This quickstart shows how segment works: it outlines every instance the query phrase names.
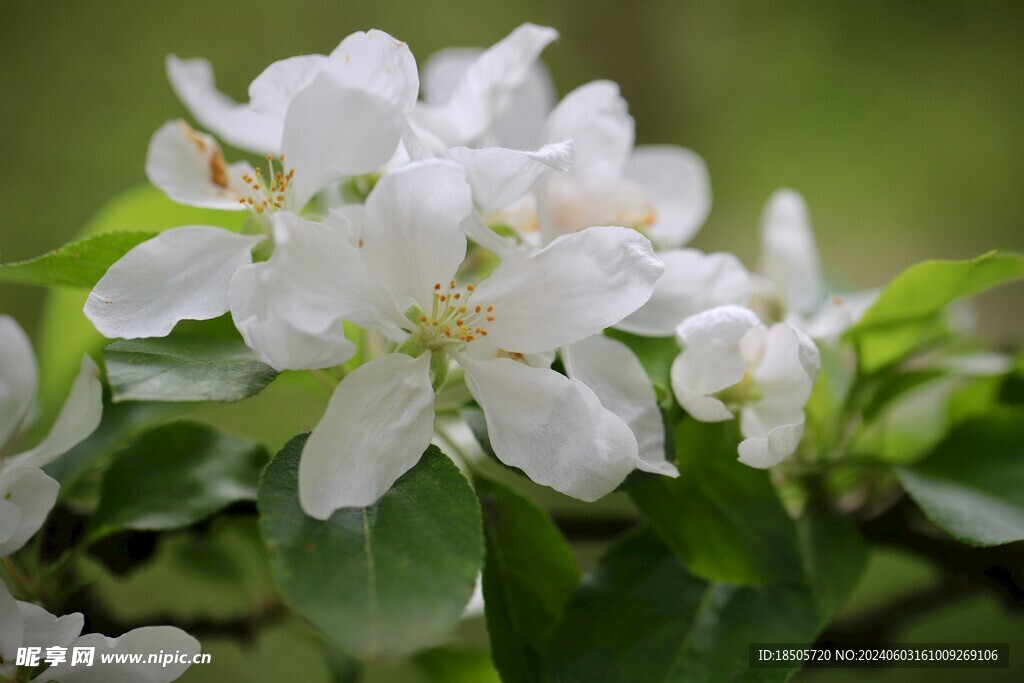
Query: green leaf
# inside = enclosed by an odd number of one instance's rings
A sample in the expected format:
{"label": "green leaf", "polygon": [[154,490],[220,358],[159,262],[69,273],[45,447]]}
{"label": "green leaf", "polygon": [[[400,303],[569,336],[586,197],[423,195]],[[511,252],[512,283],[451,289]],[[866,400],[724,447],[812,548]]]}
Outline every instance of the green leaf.
{"label": "green leaf", "polygon": [[614,545],[587,577],[569,606],[551,644],[543,681],[600,681],[610,683],[774,682],[787,680],[795,669],[753,669],[748,666],[748,644],[759,642],[812,642],[819,631],[819,620],[811,590],[796,584],[779,584],[746,587],[706,581],[689,573],[683,563],[647,528],[631,533]]}
{"label": "green leaf", "polygon": [[278,374],[273,368],[257,360],[251,350],[241,341],[202,337],[172,336],[164,338],[114,341],[103,350],[106,370],[114,401],[238,401],[256,394],[268,385]]}
{"label": "green leaf", "polygon": [[255,500],[259,474],[269,458],[263,447],[250,441],[223,434],[205,425],[189,422],[178,422],[160,426],[145,432],[118,454],[104,475],[99,506],[91,520],[90,539],[94,541],[113,532],[129,529],[154,531],[182,528],[201,520],[238,501]]}
{"label": "green leaf", "polygon": [[[40,371],[41,423],[49,424],[56,415],[79,368],[83,353],[97,356],[107,340],[95,330],[92,324],[82,313],[88,292],[81,289],[55,289],[49,290],[41,321],[39,344],[37,349]],[[109,201],[82,230],[82,237],[121,232],[139,231],[157,233],[175,227],[187,225],[211,225],[238,231],[245,219],[244,212],[232,212],[197,208],[175,203],[154,187],[144,185],[129,190]]]}
{"label": "green leaf", "polygon": [[957,426],[928,457],[915,466],[897,470],[898,477],[905,489],[934,523],[962,541],[971,545],[988,546],[1024,540],[1024,412],[1007,410],[969,420]]}
{"label": "green leaf", "polygon": [[546,652],[554,629],[579,580],[578,568],[566,542],[547,514],[525,497],[495,482],[479,480],[477,486],[482,505],[487,552],[482,583],[493,661],[506,683],[517,681],[528,683],[538,680],[541,661]]}
{"label": "green leaf", "polygon": [[766,472],[741,465],[736,458],[737,435],[732,424],[707,424],[687,419],[678,426],[674,434],[680,476],[675,479],[653,475],[631,477],[626,487],[632,499],[657,532],[696,575],[715,580],[746,584],[793,579],[802,575],[795,524],[785,511]]}
{"label": "green leaf", "polygon": [[850,519],[830,514],[819,514],[814,513],[804,515],[797,524],[804,565],[804,574],[811,590],[819,617],[819,626],[824,627],[838,610],[846,603],[867,567],[869,551],[855,524]]}
{"label": "green leaf", "polygon": [[267,468],[260,485],[258,505],[262,528],[278,584],[288,602],[342,648],[362,658],[399,657],[437,643],[453,629],[472,593],[483,555],[482,523],[478,502],[466,480],[451,461],[432,445],[418,464],[404,476],[372,507],[340,509],[324,522],[305,515],[298,501],[298,465],[306,434],[290,440]]}
{"label": "green leaf", "polygon": [[426,676],[431,683],[501,683],[503,679],[498,674],[491,662],[491,658],[485,650],[473,650],[448,646],[427,651],[417,655],[415,662],[417,666]]}
{"label": "green leaf", "polygon": [[155,236],[155,232],[114,232],[87,238],[67,244],[44,255],[24,261],[0,265],[0,281],[43,286],[93,287],[112,264],[137,245]]}
{"label": "green leaf", "polygon": [[900,360],[915,349],[940,337],[946,329],[939,314],[955,300],[980,293],[996,285],[1024,278],[1024,256],[1011,252],[993,251],[971,260],[961,261],[927,261],[911,267],[896,277],[885,289],[856,325],[847,331],[847,337],[857,345],[861,368],[869,374]]}

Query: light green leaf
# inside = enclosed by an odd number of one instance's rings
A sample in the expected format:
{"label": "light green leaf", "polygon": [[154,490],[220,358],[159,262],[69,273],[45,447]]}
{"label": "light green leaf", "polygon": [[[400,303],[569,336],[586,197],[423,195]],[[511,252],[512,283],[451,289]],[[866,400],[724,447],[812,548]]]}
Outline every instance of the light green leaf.
{"label": "light green leaf", "polygon": [[927,261],[911,267],[896,277],[885,289],[856,325],[847,331],[847,336],[857,347],[861,368],[869,374],[900,360],[913,350],[942,336],[945,330],[940,314],[951,303],[959,299],[977,294],[997,285],[1024,278],[1024,256],[1016,253],[993,251],[971,260],[961,261]]}
{"label": "light green leaf", "polygon": [[546,652],[554,629],[579,580],[578,568],[566,542],[547,514],[525,497],[495,482],[480,480],[477,486],[482,505],[487,552],[482,582],[493,661],[506,683],[518,682],[529,683],[538,680],[541,661]]}
{"label": "light green leaf", "polygon": [[427,651],[417,655],[415,662],[417,666],[426,676],[430,683],[502,683],[502,679],[496,671],[486,650],[473,650],[448,646]]}
{"label": "light green leaf", "polygon": [[0,281],[43,286],[93,287],[112,264],[137,245],[155,236],[156,232],[116,232],[96,236],[69,243],[44,255],[17,263],[0,264]]}
{"label": "light green leaf", "polygon": [[305,515],[298,501],[298,465],[306,434],[291,439],[267,468],[260,485],[258,504],[262,528],[278,584],[290,605],[345,650],[362,658],[399,657],[437,643],[453,629],[472,593],[483,555],[482,524],[479,505],[467,481],[450,460],[434,446],[429,447],[418,465],[404,475],[373,507],[340,509],[324,522]]}
{"label": "light green leaf", "polygon": [[915,466],[899,469],[897,474],[905,489],[933,522],[960,540],[971,545],[990,546],[1024,540],[1024,412],[1007,410],[969,420],[956,427],[927,458]]}
{"label": "light green leaf", "polygon": [[812,642],[819,631],[819,619],[811,590],[796,583],[746,587],[706,581],[693,575],[649,528],[631,533],[614,545],[587,577],[569,606],[551,644],[545,668],[545,681],[601,681],[605,683],[716,683],[720,681],[769,683],[788,680],[794,669],[755,669],[748,666],[748,644],[759,642]]}
{"label": "light green leaf", "polygon": [[104,349],[106,372],[115,402],[132,400],[177,402],[198,401],[238,401],[256,394],[268,385],[278,374],[273,368],[257,360],[251,350],[241,341],[202,337],[171,336],[165,338],[115,341]]}
{"label": "light green leaf", "polygon": [[145,432],[118,454],[104,475],[99,507],[91,519],[90,539],[94,541],[111,533],[126,529],[155,531],[181,528],[193,524],[238,501],[255,500],[259,474],[269,458],[263,447],[253,442],[224,434],[200,423],[178,422],[160,426]]}
{"label": "light green leaf", "polygon": [[795,525],[784,509],[772,485],[767,472],[742,465],[736,459],[737,434],[733,425],[726,423],[706,424],[687,419],[675,430],[676,463],[681,475],[677,478],[638,474],[629,479],[627,489],[632,499],[658,533],[697,576],[715,580],[746,584],[793,579],[802,573]]}

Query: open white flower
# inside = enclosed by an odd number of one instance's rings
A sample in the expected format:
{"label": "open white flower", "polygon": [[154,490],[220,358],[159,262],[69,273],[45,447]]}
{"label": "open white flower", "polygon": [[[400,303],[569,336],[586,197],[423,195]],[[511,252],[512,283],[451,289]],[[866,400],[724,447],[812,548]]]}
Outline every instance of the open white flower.
{"label": "open white flower", "polygon": [[806,204],[802,196],[793,190],[780,189],[770,197],[764,209],[761,228],[762,240],[761,271],[764,277],[759,283],[761,298],[777,301],[781,317],[791,320],[815,339],[835,339],[859,319],[877,297],[879,290],[873,290],[829,295],[822,271],[819,255]]}
{"label": "open white flower", "polygon": [[713,422],[732,419],[735,412],[740,415],[740,428],[745,439],[739,446],[739,460],[752,467],[767,468],[780,462],[795,451],[803,434],[804,418],[803,408],[809,398],[820,364],[820,356],[814,343],[796,327],[782,322],[767,328],[753,311],[737,306],[723,306],[689,317],[677,327],[677,339],[683,349],[670,368],[672,389],[681,406],[698,421]]}
{"label": "open white flower", "polygon": [[602,228],[565,236],[542,250],[512,254],[481,284],[456,285],[455,275],[466,254],[467,242],[459,223],[472,211],[469,189],[458,166],[438,162],[414,164],[383,177],[368,198],[355,246],[345,234],[294,218],[293,239],[267,261],[247,268],[257,287],[251,301],[237,301],[232,309],[258,355],[274,360],[263,341],[303,331],[309,341],[349,320],[379,329],[402,344],[400,351],[371,361],[344,378],[306,444],[299,469],[300,502],[308,513],[323,520],[337,508],[372,504],[421,457],[433,434],[435,387],[442,382],[451,358],[465,370],[467,386],[484,411],[494,451],[505,463],[520,468],[535,481],[586,501],[608,494],[637,464],[637,443],[624,421],[606,409],[583,382],[515,360],[585,339],[632,312],[646,300],[662,268],[645,237],[624,228]]}
{"label": "open white flower", "polygon": [[56,500],[60,484],[41,470],[90,435],[98,425],[102,414],[102,391],[97,365],[87,356],[83,357],[80,371],[73,384],[69,395],[48,435],[32,449],[14,455],[15,439],[31,422],[37,387],[37,369],[35,357],[28,339],[16,322],[8,316],[0,315],[0,457],[0,558],[18,550],[40,529]]}
{"label": "open white flower", "polygon": [[10,678],[14,676],[18,648],[40,648],[45,656],[47,648],[66,648],[69,652],[78,647],[96,647],[92,666],[71,666],[69,662],[52,665],[32,679],[33,683],[168,683],[180,677],[189,667],[190,663],[171,663],[165,666],[160,663],[115,663],[102,661],[103,655],[166,652],[178,652],[190,659],[202,650],[196,638],[175,627],[163,626],[137,628],[117,638],[108,638],[99,634],[80,635],[84,622],[84,616],[78,612],[58,617],[29,602],[15,600],[0,582],[0,675]]}

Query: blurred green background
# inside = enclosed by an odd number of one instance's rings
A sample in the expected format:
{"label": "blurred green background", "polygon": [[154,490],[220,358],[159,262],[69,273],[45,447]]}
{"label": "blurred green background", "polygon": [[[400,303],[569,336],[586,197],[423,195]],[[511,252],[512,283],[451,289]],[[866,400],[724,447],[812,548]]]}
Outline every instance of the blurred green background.
{"label": "blurred green background", "polygon": [[[458,0],[445,2],[311,1],[50,2],[39,0],[6,0],[0,32],[0,82],[5,104],[0,110],[5,156],[0,172],[4,211],[0,227],[0,262],[32,257],[71,239],[106,200],[144,181],[143,164],[149,136],[166,119],[185,115],[163,77],[164,55],[209,57],[226,92],[243,98],[247,84],[268,62],[295,54],[328,51],[351,31],[377,26],[408,42],[421,62],[434,50],[449,46],[489,46],[523,21],[553,25],[563,37],[544,54],[561,94],[597,77],[618,81],[637,121],[639,143],[668,142],[690,146],[708,161],[715,200],[711,217],[695,245],[704,249],[733,249],[749,266],[757,265],[759,212],[768,195],[779,186],[795,187],[807,196],[826,267],[840,278],[858,286],[880,286],[901,269],[926,257],[967,258],[996,247],[1024,250],[1024,125],[1024,4],[1006,2],[794,2],[638,2],[518,0],[498,3]],[[191,673],[184,680],[286,680],[295,669],[280,660],[287,650],[315,658],[308,636],[279,628],[266,635],[267,647],[220,646],[208,671]],[[1024,640],[1023,628],[982,598],[959,603],[928,622],[915,640]],[[979,301],[982,334],[999,345],[1021,346],[1024,288],[1016,285],[993,292]],[[896,553],[877,557],[856,601],[867,605],[901,586],[913,586],[927,575]],[[33,334],[46,294],[44,290],[0,284],[0,311],[13,315]],[[807,680],[963,680],[959,671],[944,679],[905,669],[882,677],[873,672],[818,673]],[[1020,679],[999,671],[970,673],[977,681]],[[307,680],[325,680],[323,664],[316,661]],[[138,594],[153,596],[157,580]],[[384,671],[380,680],[397,680],[397,673]],[[240,426],[245,419],[225,406]]]}

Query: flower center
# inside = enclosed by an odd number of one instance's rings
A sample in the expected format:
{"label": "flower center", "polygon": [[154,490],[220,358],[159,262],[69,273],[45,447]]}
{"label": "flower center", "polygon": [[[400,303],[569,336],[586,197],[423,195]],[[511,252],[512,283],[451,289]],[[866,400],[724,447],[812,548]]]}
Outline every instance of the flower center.
{"label": "flower center", "polygon": [[240,203],[245,204],[252,211],[257,214],[290,208],[292,195],[289,191],[295,174],[295,169],[286,169],[284,154],[277,157],[268,154],[266,158],[268,171],[265,177],[260,167],[255,168],[254,174],[244,174],[242,179],[248,187],[249,195],[238,199]]}
{"label": "flower center", "polygon": [[462,288],[457,287],[455,281],[451,280],[445,290],[440,283],[434,285],[431,313],[419,312],[414,319],[421,331],[424,347],[433,348],[470,343],[478,338],[487,336],[486,324],[495,321],[493,305],[483,306],[470,303],[475,286],[469,284]]}
{"label": "flower center", "polygon": [[744,405],[760,399],[761,391],[748,370],[740,382],[714,394],[714,396],[723,402],[730,410],[734,411],[738,410]]}

